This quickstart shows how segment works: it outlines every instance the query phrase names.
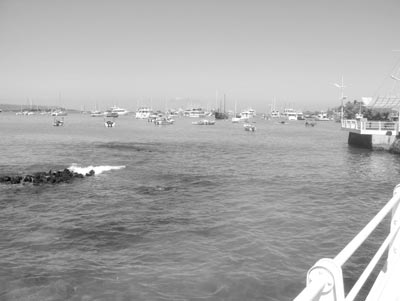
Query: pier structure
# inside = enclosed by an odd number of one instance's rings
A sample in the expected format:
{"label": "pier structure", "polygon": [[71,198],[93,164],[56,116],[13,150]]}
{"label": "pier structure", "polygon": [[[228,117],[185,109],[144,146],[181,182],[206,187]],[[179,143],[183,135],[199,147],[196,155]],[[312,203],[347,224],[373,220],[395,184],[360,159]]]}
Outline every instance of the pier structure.
{"label": "pier structure", "polygon": [[399,122],[391,121],[370,121],[365,118],[358,119],[341,119],[341,129],[349,132],[348,140],[348,144],[355,146],[371,149],[382,150],[389,150],[398,137],[399,131]]}
{"label": "pier structure", "polygon": [[[322,258],[307,272],[306,287],[294,300],[295,301],[351,301],[358,297],[360,291],[366,282],[370,277],[375,267],[383,261],[384,265],[380,271],[366,297],[365,301],[383,301],[400,300],[400,290],[399,286],[400,272],[400,237],[399,233],[400,225],[400,184],[394,188],[393,196],[389,201],[372,219],[348,244],[342,251],[333,258]],[[344,287],[344,282],[342,269],[345,264],[370,236],[373,231],[381,224],[391,212],[390,230],[375,254],[350,290],[346,293]]]}

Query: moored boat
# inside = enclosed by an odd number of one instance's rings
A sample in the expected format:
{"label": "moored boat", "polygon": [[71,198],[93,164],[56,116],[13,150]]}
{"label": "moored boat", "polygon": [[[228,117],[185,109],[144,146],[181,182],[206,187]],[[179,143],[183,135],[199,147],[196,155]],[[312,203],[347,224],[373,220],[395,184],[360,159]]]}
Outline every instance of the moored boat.
{"label": "moored boat", "polygon": [[64,117],[58,118],[59,117],[55,117],[53,121],[53,126],[64,126]]}
{"label": "moored boat", "polygon": [[246,123],[244,125],[244,130],[247,131],[255,132],[256,130],[256,128],[254,124]]}
{"label": "moored boat", "polygon": [[123,108],[117,107],[118,106],[114,106],[110,108],[110,110],[113,116],[119,115],[118,116],[126,115],[130,112],[129,111]]}
{"label": "moored boat", "polygon": [[204,119],[200,119],[202,120],[192,122],[193,125],[213,125],[215,124],[215,120]]}
{"label": "moored boat", "polygon": [[148,119],[152,113],[154,111],[151,108],[147,107],[141,107],[136,111],[135,118],[140,119]]}

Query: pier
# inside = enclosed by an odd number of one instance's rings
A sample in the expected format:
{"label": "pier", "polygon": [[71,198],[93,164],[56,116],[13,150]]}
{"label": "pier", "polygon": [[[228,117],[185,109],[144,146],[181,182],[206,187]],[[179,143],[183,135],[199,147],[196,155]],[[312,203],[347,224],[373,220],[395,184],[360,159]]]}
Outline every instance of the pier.
{"label": "pier", "polygon": [[[350,301],[355,300],[363,286],[369,278],[377,264],[382,260],[386,260],[384,266],[377,277],[365,300],[370,301],[381,301],[400,300],[400,292],[398,279],[400,278],[400,238],[399,234],[400,224],[400,210],[399,206],[400,198],[400,184],[394,188],[393,196],[389,201],[376,215],[348,244],[342,251],[333,258],[322,258],[307,272],[306,287],[293,301]],[[385,239],[360,276],[346,295],[344,288],[344,283],[342,271],[343,266],[360,247],[372,233],[384,220],[391,212],[390,230]]]}
{"label": "pier", "polygon": [[395,141],[399,133],[399,123],[392,121],[370,121],[365,118],[359,119],[343,119],[341,122],[341,129],[349,132],[348,143],[352,145],[372,149],[376,149],[389,150],[392,145]]}

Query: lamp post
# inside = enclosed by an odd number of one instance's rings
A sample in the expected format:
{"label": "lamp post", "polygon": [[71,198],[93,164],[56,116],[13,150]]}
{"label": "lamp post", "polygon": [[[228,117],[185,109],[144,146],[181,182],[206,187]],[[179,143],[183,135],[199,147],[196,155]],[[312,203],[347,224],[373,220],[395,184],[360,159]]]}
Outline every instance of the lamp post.
{"label": "lamp post", "polygon": [[344,87],[345,89],[343,77],[342,75],[341,80],[341,84],[334,83],[334,85],[340,89],[341,93],[340,92],[341,106],[341,122],[343,126],[344,112],[344,101],[346,98],[346,96],[344,96]]}

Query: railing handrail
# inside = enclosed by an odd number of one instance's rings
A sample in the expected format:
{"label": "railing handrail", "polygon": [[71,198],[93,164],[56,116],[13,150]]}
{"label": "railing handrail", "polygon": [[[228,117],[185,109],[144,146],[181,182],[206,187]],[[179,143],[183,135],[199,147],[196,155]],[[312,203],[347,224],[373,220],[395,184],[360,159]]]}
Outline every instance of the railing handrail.
{"label": "railing handrail", "polygon": [[358,248],[369,236],[381,222],[400,200],[400,184],[395,187],[393,197],[389,201],[374,217],[354,238],[350,241],[334,259],[334,260],[338,265],[342,266]]}
{"label": "railing handrail", "polygon": [[[314,267],[309,270],[307,278],[307,285],[299,295],[293,301],[304,301],[319,300],[320,297],[333,289],[332,298],[325,298],[322,300],[334,300],[341,301],[343,300],[350,301],[354,299],[364,283],[368,278],[386,250],[393,242],[396,238],[400,228],[400,223],[396,220],[394,214],[392,217],[392,223],[393,227],[382,244],[350,291],[346,298],[344,297],[343,278],[341,268],[354,253],[376,228],[390,212],[394,212],[399,207],[400,199],[400,184],[398,184],[393,191],[393,197],[387,203],[372,219],[342,250],[334,259],[322,259],[315,264]],[[311,275],[311,272],[317,270],[319,272]],[[329,275],[332,277],[325,277]]]}
{"label": "railing handrail", "polygon": [[396,121],[376,121],[353,119],[343,119],[342,122],[342,128],[347,129],[367,130],[371,130],[384,131],[391,130],[395,131],[397,127],[398,122]]}

